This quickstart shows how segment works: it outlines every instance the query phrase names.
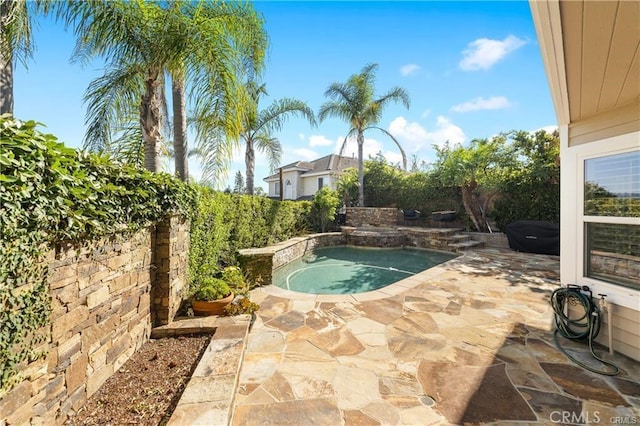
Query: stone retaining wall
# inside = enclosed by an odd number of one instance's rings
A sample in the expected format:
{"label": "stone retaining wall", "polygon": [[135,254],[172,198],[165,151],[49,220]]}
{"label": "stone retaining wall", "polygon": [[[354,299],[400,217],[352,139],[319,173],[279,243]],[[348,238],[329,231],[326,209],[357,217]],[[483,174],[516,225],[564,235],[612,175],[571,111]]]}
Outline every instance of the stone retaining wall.
{"label": "stone retaining wall", "polygon": [[391,231],[363,230],[359,230],[355,229],[351,230],[344,226],[343,230],[347,245],[369,247],[381,247],[385,248],[406,246],[408,242],[407,236],[403,233],[396,230]]}
{"label": "stone retaining wall", "polygon": [[491,233],[469,232],[464,232],[465,235],[468,235],[474,240],[483,242],[485,247],[502,248],[506,249],[510,248],[506,234],[498,232]]}
{"label": "stone retaining wall", "polygon": [[256,285],[270,285],[272,282],[272,272],[282,266],[302,256],[306,253],[318,247],[341,245],[345,245],[345,238],[343,233],[335,233],[313,234],[301,237],[296,237],[274,245],[262,248],[244,249],[238,251],[238,259],[241,267],[246,274],[250,282]]}
{"label": "stone retaining wall", "polygon": [[398,224],[398,220],[400,213],[399,209],[395,208],[384,208],[362,207],[348,207],[346,210],[346,225],[359,227],[364,226],[395,226]]}
{"label": "stone retaining wall", "polygon": [[407,245],[415,247],[424,248],[435,250],[452,252],[453,251],[449,245],[451,241],[449,238],[451,235],[450,230],[446,229],[422,228],[417,228],[406,227],[401,228],[407,239]]}
{"label": "stone retaining wall", "polygon": [[51,326],[47,331],[48,341],[44,348],[48,352],[46,357],[24,366],[21,372],[24,379],[0,399],[0,424],[63,424],[67,418],[84,405],[86,401],[149,338],[153,317],[155,324],[165,324],[173,319],[180,303],[180,298],[187,286],[186,273],[189,242],[188,237],[189,225],[176,218],[170,218],[157,226],[145,229],[126,239],[120,238],[105,239],[82,245],[62,244],[48,254],[48,278],[52,302]]}

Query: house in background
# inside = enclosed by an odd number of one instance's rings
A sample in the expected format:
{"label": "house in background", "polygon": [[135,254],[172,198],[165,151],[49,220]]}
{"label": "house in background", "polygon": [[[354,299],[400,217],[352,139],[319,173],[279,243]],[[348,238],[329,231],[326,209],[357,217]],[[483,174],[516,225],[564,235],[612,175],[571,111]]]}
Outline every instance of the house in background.
{"label": "house in background", "polygon": [[589,286],[595,296],[603,293],[612,305],[613,318],[610,324],[603,324],[598,341],[607,345],[611,325],[612,349],[640,361],[640,64],[640,1],[537,1],[531,0],[530,5],[553,99],[560,132],[561,156],[561,283]]}
{"label": "house in background", "polygon": [[268,197],[287,200],[310,200],[318,190],[325,186],[336,189],[336,183],[342,171],[347,168],[358,168],[358,160],[354,158],[335,155],[335,153],[309,162],[303,161],[299,161],[285,165],[278,169],[278,172],[263,179],[268,185]]}

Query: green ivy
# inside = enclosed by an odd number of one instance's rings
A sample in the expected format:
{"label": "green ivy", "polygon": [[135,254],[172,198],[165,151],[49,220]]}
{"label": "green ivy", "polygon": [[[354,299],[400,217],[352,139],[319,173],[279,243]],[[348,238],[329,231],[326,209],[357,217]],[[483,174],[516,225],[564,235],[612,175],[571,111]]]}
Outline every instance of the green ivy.
{"label": "green ivy", "polygon": [[0,391],[8,391],[19,379],[17,373],[21,365],[43,355],[37,352],[48,337],[45,331],[50,319],[51,304],[43,256],[55,242],[66,240],[76,241],[89,240],[111,234],[136,231],[157,221],[168,215],[179,214],[191,219],[195,196],[193,189],[167,174],[153,173],[134,167],[116,163],[106,156],[81,152],[64,146],[54,135],[41,133],[37,128],[40,124],[33,121],[24,122],[3,114],[0,118],[0,372]]}

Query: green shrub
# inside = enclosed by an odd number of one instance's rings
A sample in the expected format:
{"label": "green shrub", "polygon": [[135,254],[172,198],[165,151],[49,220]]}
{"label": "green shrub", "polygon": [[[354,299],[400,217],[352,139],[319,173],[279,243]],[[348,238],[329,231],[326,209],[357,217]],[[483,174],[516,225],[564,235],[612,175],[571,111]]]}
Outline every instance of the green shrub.
{"label": "green shrub", "polygon": [[231,289],[225,280],[221,278],[211,277],[204,277],[198,285],[193,295],[193,299],[201,301],[213,301],[221,299],[228,296],[231,292]]}
{"label": "green shrub", "polygon": [[329,224],[335,219],[336,209],[340,206],[341,202],[339,197],[338,192],[334,191],[327,187],[324,187],[317,191],[313,200],[309,220],[314,229],[320,232],[326,232]]}
{"label": "green shrub", "polygon": [[229,286],[236,294],[244,293],[247,288],[247,283],[245,282],[245,278],[240,268],[236,266],[229,266],[224,268],[221,274],[221,277]]}
{"label": "green shrub", "polygon": [[309,202],[281,201],[272,200],[265,197],[218,192],[206,187],[196,187],[198,193],[194,216],[191,222],[189,272],[191,277],[207,276],[227,265],[236,265],[236,250],[247,248],[267,246],[305,233],[311,205]]}

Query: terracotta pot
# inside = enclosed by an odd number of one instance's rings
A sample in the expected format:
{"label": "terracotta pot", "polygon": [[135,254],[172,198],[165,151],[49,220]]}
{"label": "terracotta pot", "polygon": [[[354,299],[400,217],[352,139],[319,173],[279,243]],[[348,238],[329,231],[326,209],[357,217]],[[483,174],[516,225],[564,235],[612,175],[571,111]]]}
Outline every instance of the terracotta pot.
{"label": "terracotta pot", "polygon": [[232,302],[234,298],[234,294],[232,292],[230,295],[222,299],[211,301],[206,301],[192,300],[192,308],[195,315],[201,316],[220,315],[224,314],[224,307]]}

